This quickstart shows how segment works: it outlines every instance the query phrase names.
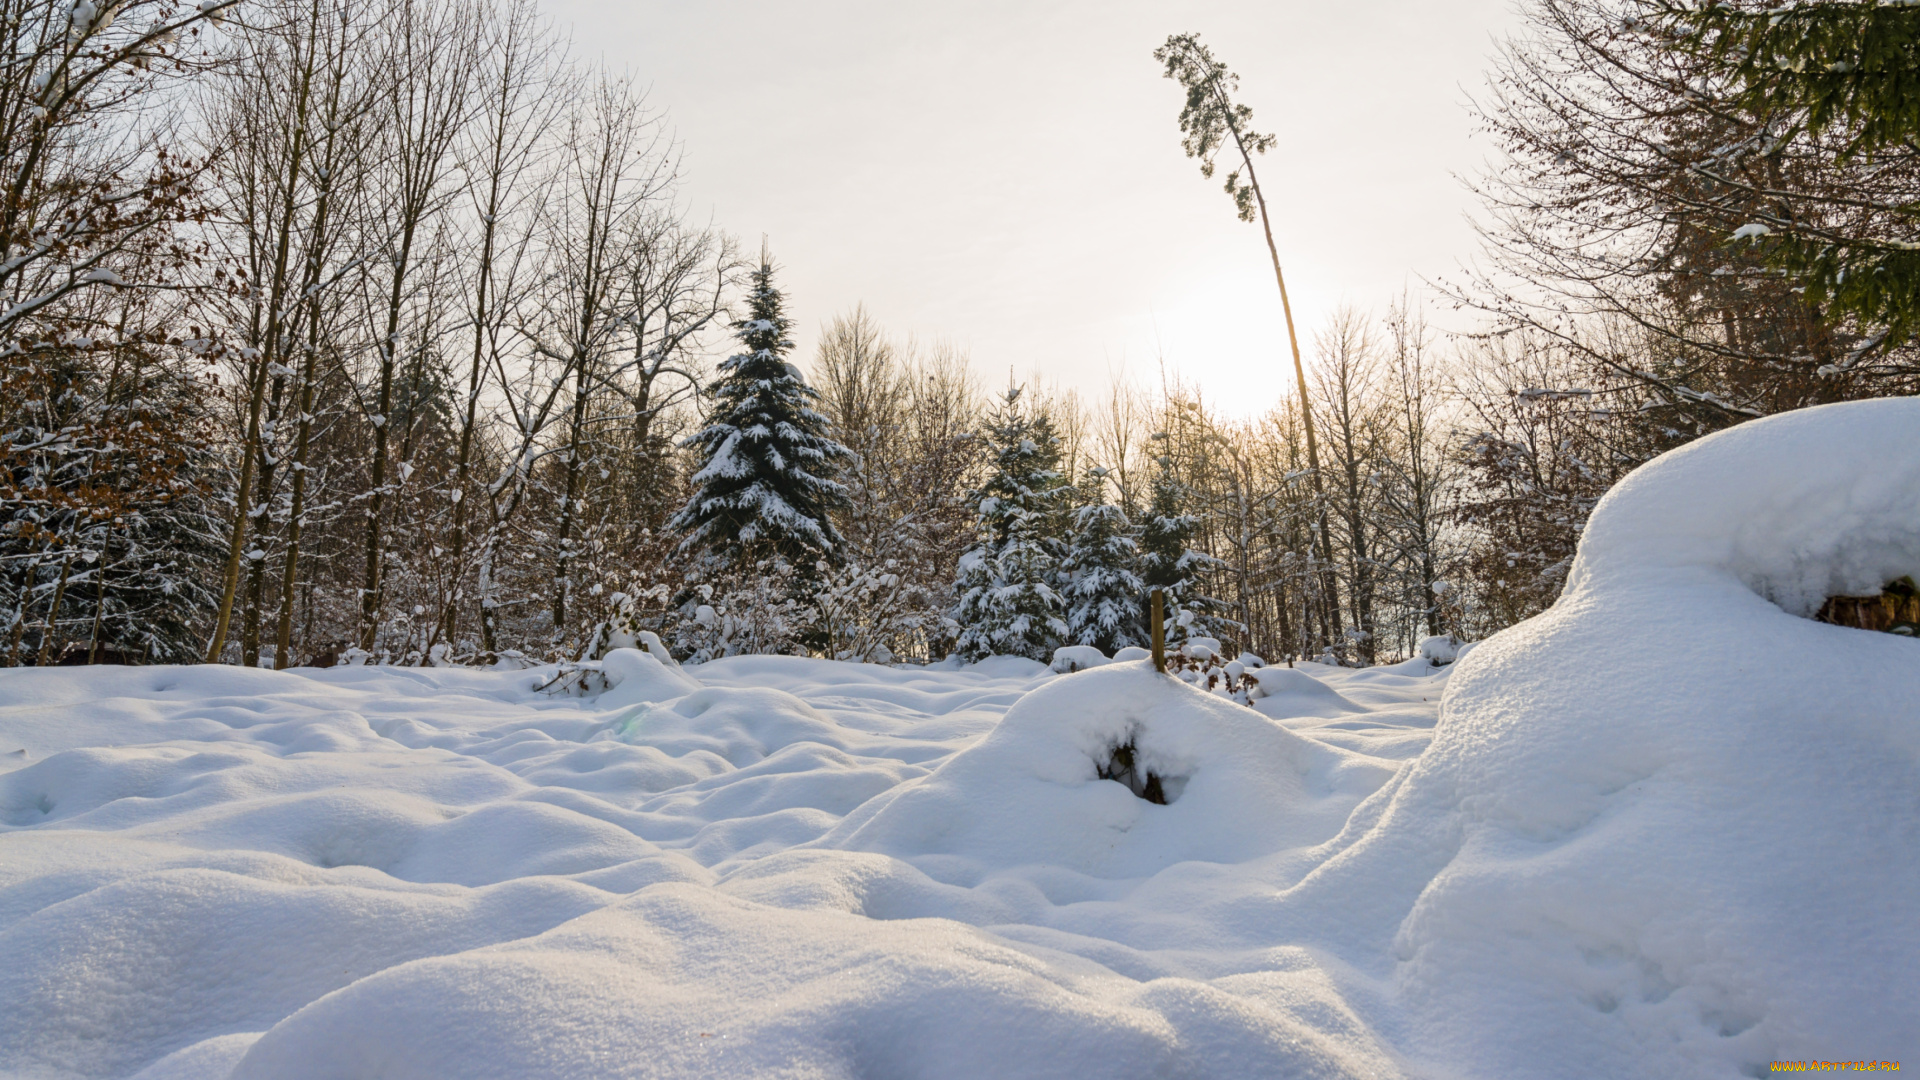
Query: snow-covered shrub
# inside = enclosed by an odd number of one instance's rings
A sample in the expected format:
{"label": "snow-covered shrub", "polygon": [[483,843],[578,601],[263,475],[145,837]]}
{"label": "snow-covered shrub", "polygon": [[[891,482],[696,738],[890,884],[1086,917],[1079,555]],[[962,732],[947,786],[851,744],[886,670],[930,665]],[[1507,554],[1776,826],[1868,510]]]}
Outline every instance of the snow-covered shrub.
{"label": "snow-covered shrub", "polygon": [[946,609],[949,597],[935,591],[925,579],[913,574],[900,560],[890,559],[873,568],[850,562],[838,569],[825,569],[808,602],[815,630],[827,655],[834,659],[886,663],[923,651],[930,640],[944,640],[950,635]]}
{"label": "snow-covered shrub", "polygon": [[1417,654],[1419,658],[1426,660],[1434,667],[1441,667],[1455,662],[1463,645],[1454,634],[1428,636],[1420,642]]}
{"label": "snow-covered shrub", "polygon": [[1262,696],[1258,673],[1265,662],[1249,652],[1228,660],[1218,639],[1195,635],[1187,639],[1178,649],[1169,649],[1167,657],[1168,672],[1181,680],[1209,693],[1249,706]]}
{"label": "snow-covered shrub", "polygon": [[815,611],[789,563],[777,559],[760,573],[722,577],[719,585],[704,581],[689,590],[673,614],[669,629],[673,654],[695,664],[727,656],[808,652],[805,641],[814,628]]}
{"label": "snow-covered shrub", "polygon": [[662,603],[668,598],[668,588],[664,584],[645,588],[637,586],[610,595],[608,615],[596,625],[580,655],[580,659],[600,660],[612,649],[642,647],[643,642],[659,643],[660,639],[649,626],[658,620],[648,618],[647,602]]}

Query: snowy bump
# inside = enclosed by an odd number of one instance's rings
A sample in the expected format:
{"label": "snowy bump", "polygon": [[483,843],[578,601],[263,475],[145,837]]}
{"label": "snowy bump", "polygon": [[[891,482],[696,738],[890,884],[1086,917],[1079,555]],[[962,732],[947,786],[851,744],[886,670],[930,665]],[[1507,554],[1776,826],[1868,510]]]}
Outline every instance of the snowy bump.
{"label": "snowy bump", "polygon": [[1104,666],[1112,661],[1096,647],[1087,645],[1071,645],[1058,648],[1054,652],[1050,669],[1056,673],[1067,674],[1095,667]]}
{"label": "snowy bump", "polygon": [[632,648],[616,648],[609,651],[602,662],[602,672],[611,687],[595,701],[598,708],[612,708],[677,699],[700,689],[700,683],[675,664],[664,663],[653,652]]}
{"label": "snowy bump", "polygon": [[[1098,877],[1147,877],[1183,861],[1233,862],[1333,837],[1357,802],[1385,782],[1391,771],[1370,760],[1303,737],[1254,711],[1194,688],[1136,661],[1109,665],[1056,679],[1021,698],[993,731],[925,777],[852,816],[822,844],[935,864],[945,873],[1047,864]],[[1156,777],[1162,806],[1145,794]]]}

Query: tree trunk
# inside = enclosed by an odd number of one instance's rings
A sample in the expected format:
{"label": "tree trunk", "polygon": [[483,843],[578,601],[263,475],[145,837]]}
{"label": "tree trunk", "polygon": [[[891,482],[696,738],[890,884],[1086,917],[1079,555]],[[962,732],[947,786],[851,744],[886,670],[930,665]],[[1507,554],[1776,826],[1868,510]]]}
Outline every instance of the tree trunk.
{"label": "tree trunk", "polygon": [[[1271,228],[1269,212],[1247,147],[1237,124],[1230,124],[1229,128],[1241,153],[1249,184],[1255,195],[1264,237],[1269,250],[1282,303],[1296,378],[1308,454],[1309,466],[1319,507],[1319,534],[1329,621],[1329,639],[1340,631],[1341,623],[1330,543],[1330,519],[1327,509],[1308,388],[1289,297]],[[1216,82],[1214,89],[1228,117],[1234,116],[1232,105]]]}
{"label": "tree trunk", "polygon": [[[271,523],[270,506],[277,462],[272,453],[285,392],[284,377],[274,376],[267,406],[267,419],[259,452],[258,487],[255,503],[262,523],[253,530],[258,535],[264,535],[266,526]],[[251,668],[259,666],[262,615],[265,583],[267,575],[265,551],[260,558],[248,558],[248,578],[242,626],[242,665]]]}
{"label": "tree trunk", "polygon": [[291,645],[294,598],[298,582],[311,434],[315,391],[315,366],[318,347],[319,302],[315,296],[309,324],[308,341],[302,360],[298,426],[293,455],[289,516],[275,639],[276,649],[275,670],[283,670],[291,665]]}
{"label": "tree trunk", "polygon": [[465,556],[468,504],[467,493],[477,415],[477,404],[483,379],[486,353],[486,317],[495,235],[494,219],[498,211],[499,178],[496,170],[486,212],[476,286],[474,338],[466,406],[463,414],[453,481],[453,519],[451,529],[449,571],[451,582],[443,598],[441,613],[428,649],[439,639],[453,640]]}
{"label": "tree trunk", "polygon": [[205,658],[205,663],[218,663],[225,649],[250,517],[250,497],[260,431],[261,412],[265,395],[266,357],[254,361],[255,371],[249,389],[250,403],[249,422],[244,446],[242,473],[236,488],[234,516],[224,570],[221,599],[218,605],[215,630]]}
{"label": "tree trunk", "polygon": [[106,578],[111,547],[111,534],[103,545],[97,572],[95,605],[96,609],[91,631],[88,664],[98,663],[102,650],[101,634],[103,629],[106,606]]}
{"label": "tree trunk", "polygon": [[[313,214],[302,294],[307,307],[305,337],[299,379],[298,423],[290,467],[292,472],[289,514],[275,635],[277,671],[291,666],[295,594],[298,588],[317,380],[317,366],[320,353],[326,254],[330,245],[336,167],[342,154],[336,134],[329,135]],[[342,59],[337,55],[331,59],[325,126],[331,134],[339,130]]]}
{"label": "tree trunk", "polygon": [[49,664],[51,646],[55,633],[58,614],[63,602],[68,583],[70,569],[75,557],[74,552],[69,552],[62,564],[61,571],[48,613],[43,625],[43,631],[37,654],[36,665],[44,667]]}
{"label": "tree trunk", "polygon": [[12,667],[19,666],[19,655],[32,594],[39,567],[45,556],[51,549],[51,545],[43,545],[42,549],[26,561],[10,634],[8,666]]}
{"label": "tree trunk", "polygon": [[382,530],[389,448],[389,430],[392,418],[394,372],[399,320],[403,298],[405,253],[411,242],[411,232],[409,228],[402,243],[403,254],[396,258],[385,331],[380,346],[380,385],[375,415],[370,418],[374,428],[374,450],[370,474],[370,497],[366,511],[365,552],[358,645],[371,652],[376,642],[384,581],[384,548]]}
{"label": "tree trunk", "polygon": [[588,399],[587,363],[579,358],[576,362],[575,399],[573,404],[563,499],[561,509],[553,584],[552,611],[554,630],[556,637],[564,631],[572,558],[571,546],[583,464],[583,439]]}

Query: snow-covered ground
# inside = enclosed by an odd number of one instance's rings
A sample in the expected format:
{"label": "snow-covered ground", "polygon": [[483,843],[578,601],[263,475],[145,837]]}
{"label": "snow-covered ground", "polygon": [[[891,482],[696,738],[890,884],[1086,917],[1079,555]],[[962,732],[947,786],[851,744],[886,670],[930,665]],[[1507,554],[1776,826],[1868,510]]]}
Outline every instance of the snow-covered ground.
{"label": "snow-covered ground", "polygon": [[[1064,676],[1009,658],[961,669],[906,669],[776,657],[736,658],[678,671],[636,651],[609,660],[616,688],[589,700],[534,693],[542,673],[352,668],[274,674],[223,667],[0,672],[0,1076],[119,1077],[1696,1077],[1764,1076],[1771,1060],[1920,1060],[1920,642],[1808,621],[1819,600],[1920,569],[1920,402],[1835,406],[1753,423],[1687,447],[1637,472],[1596,510],[1567,596],[1549,613],[1482,643],[1455,666],[1277,671],[1253,710],[1123,662]],[[1157,805],[1097,773],[1123,744],[1169,799]]]}

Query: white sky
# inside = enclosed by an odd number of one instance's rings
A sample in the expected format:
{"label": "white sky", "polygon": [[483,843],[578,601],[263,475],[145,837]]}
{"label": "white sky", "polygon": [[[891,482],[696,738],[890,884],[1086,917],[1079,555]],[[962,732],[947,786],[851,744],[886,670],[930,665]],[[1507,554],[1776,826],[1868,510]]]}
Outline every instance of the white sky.
{"label": "white sky", "polygon": [[1377,311],[1405,285],[1452,271],[1478,249],[1464,216],[1473,203],[1453,174],[1474,172],[1487,152],[1463,107],[1512,17],[1509,0],[1420,0],[1149,3],[1136,0],[921,2],[917,0],[550,0],[548,12],[573,30],[578,53],[626,69],[647,85],[683,145],[687,204],[754,247],[764,233],[781,265],[804,362],[821,323],[861,301],[889,332],[962,345],[990,386],[1011,370],[1098,394],[1115,372],[1152,383],[1161,358],[1236,415],[1262,411],[1291,383],[1281,311],[1259,227],[1238,222],[1227,195],[1181,153],[1176,122],[1182,91],[1162,76],[1150,53],[1169,33],[1195,30],[1241,78],[1240,98],[1281,144],[1258,162],[1308,359],[1314,330],[1342,302]]}

